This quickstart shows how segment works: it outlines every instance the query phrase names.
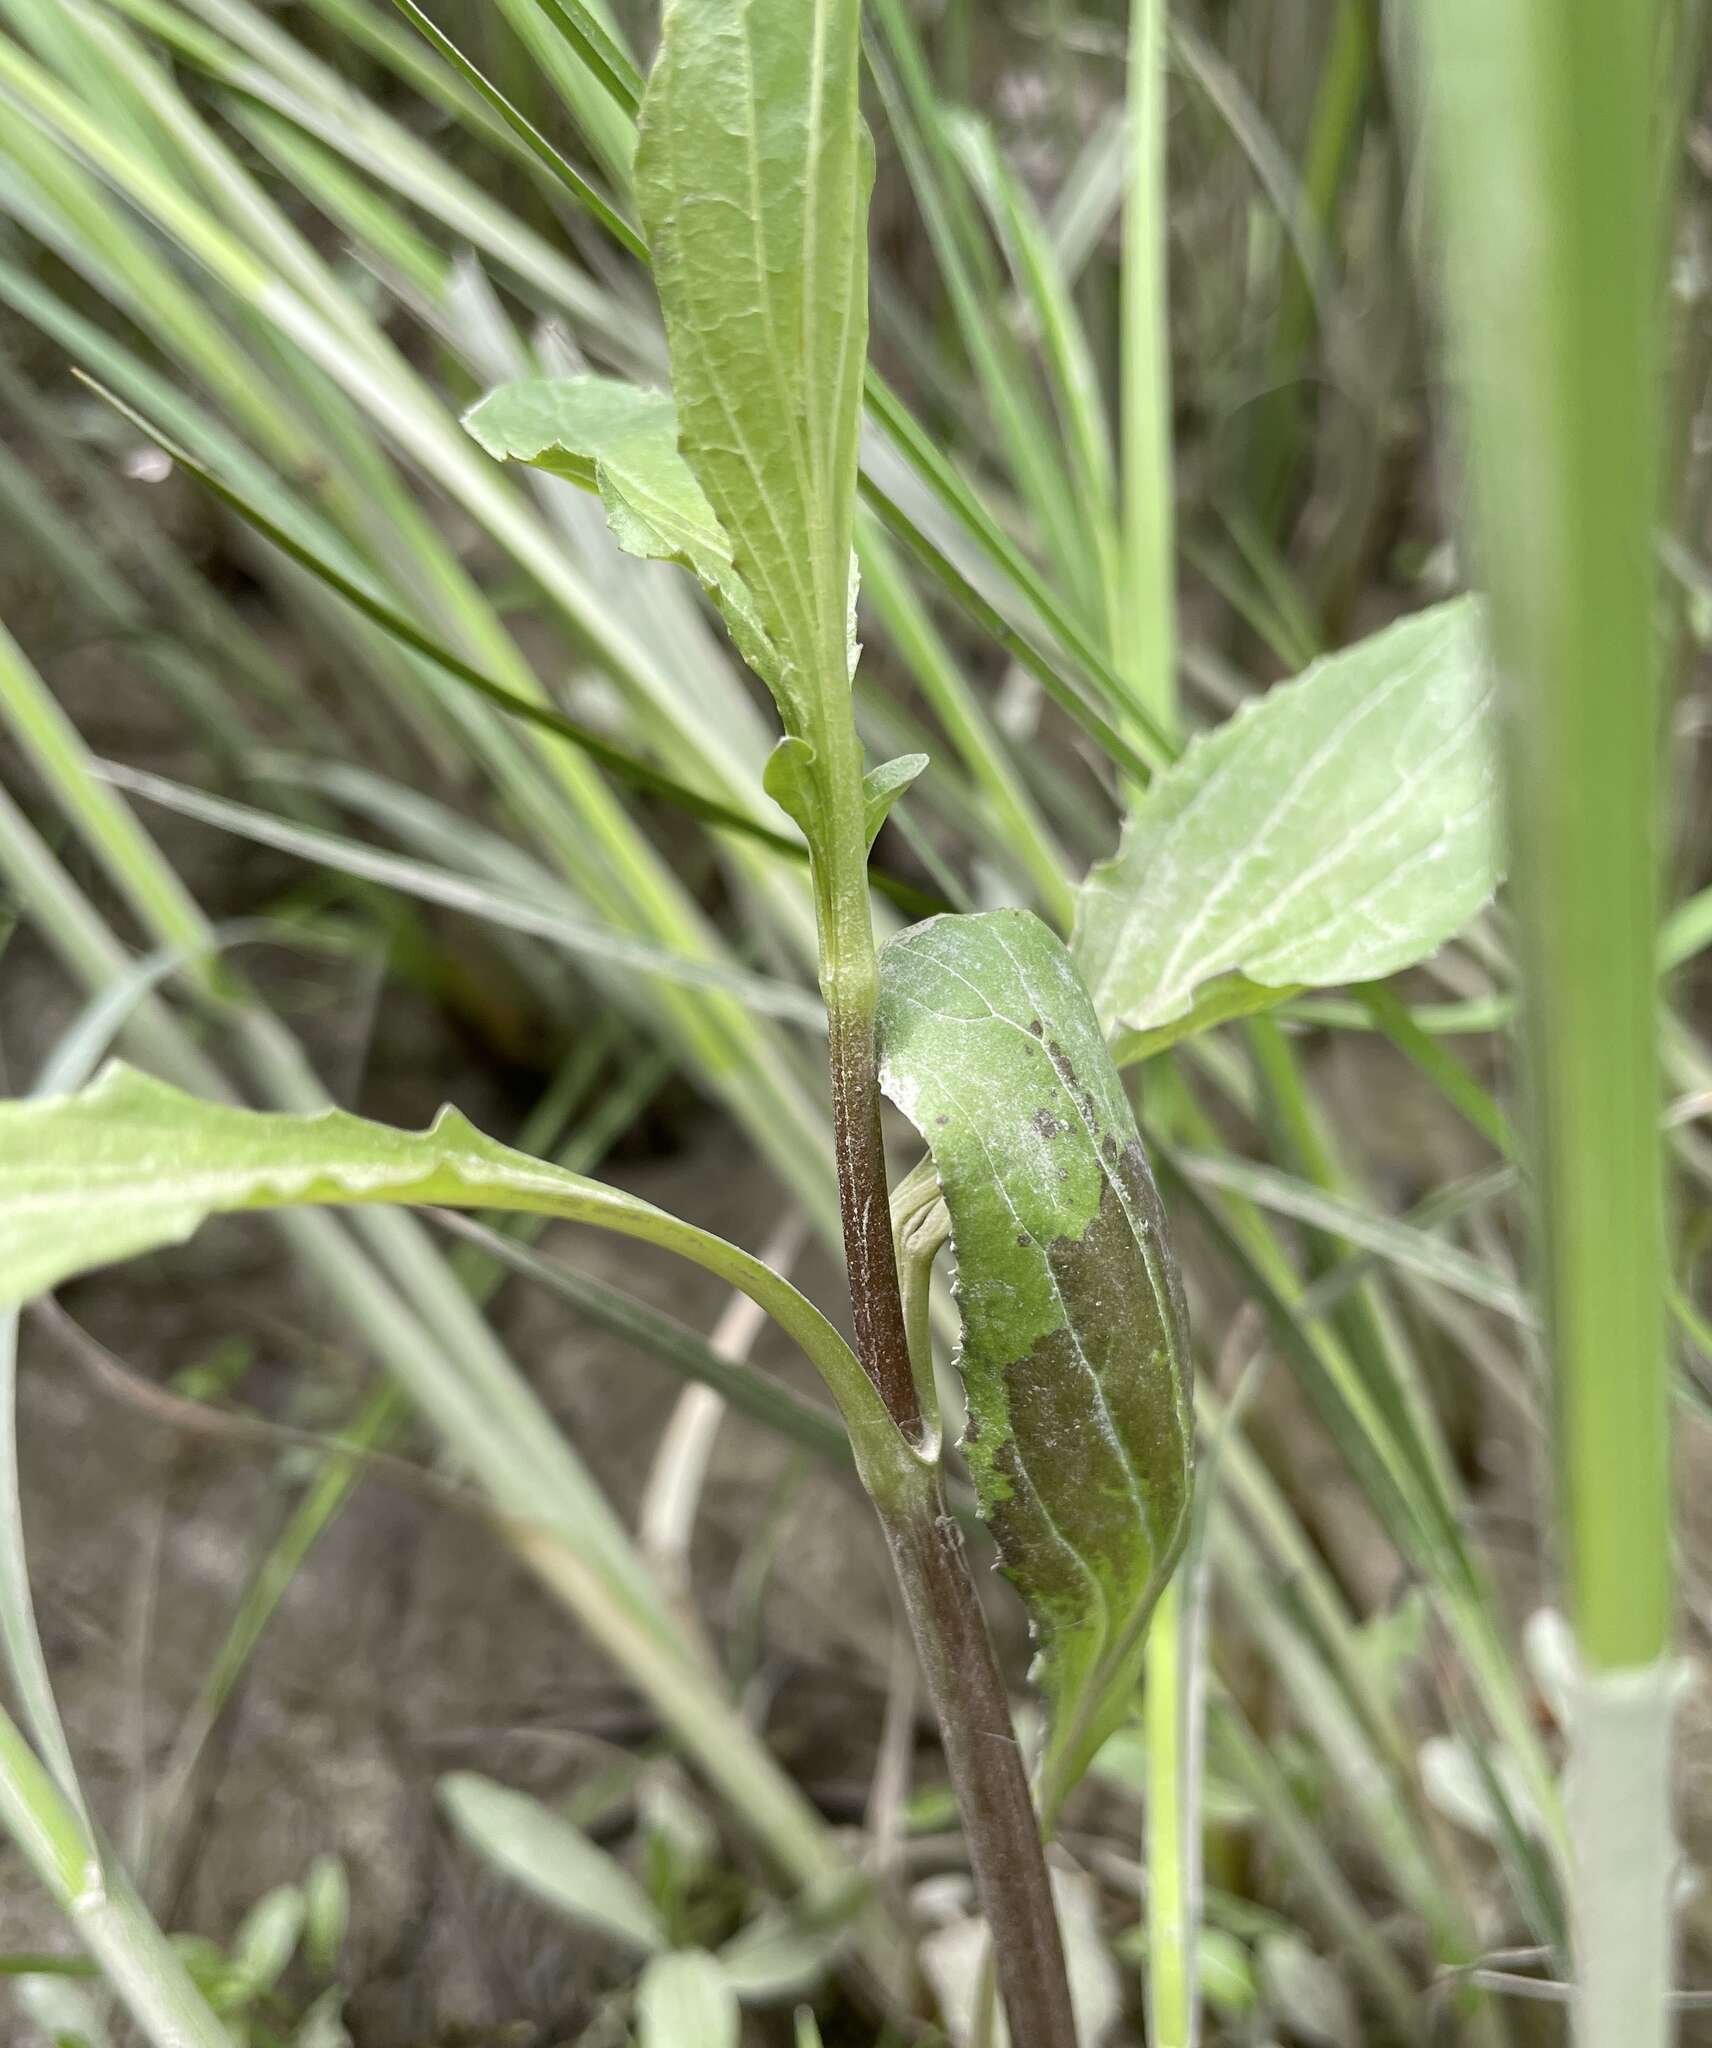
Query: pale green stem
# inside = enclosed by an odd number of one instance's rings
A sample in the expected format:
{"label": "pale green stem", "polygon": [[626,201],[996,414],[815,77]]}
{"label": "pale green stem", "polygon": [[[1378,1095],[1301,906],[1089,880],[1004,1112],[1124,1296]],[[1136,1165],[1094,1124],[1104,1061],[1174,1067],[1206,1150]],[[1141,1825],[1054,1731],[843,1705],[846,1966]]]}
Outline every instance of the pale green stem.
{"label": "pale green stem", "polygon": [[1186,1782],[1189,1751],[1184,1713],[1186,1688],[1185,1651],[1194,1655],[1192,1631],[1186,1628],[1181,1570],[1168,1582],[1151,1619],[1146,1651],[1144,1704],[1147,1769],[1145,1859],[1147,1875],[1148,1966],[1147,1971],[1148,2040],[1156,2048],[1195,2048],[1198,2036],[1193,1869],[1196,1848],[1186,1831],[1197,1823],[1197,1807]]}
{"label": "pale green stem", "polygon": [[0,1709],[0,1819],[153,2048],[233,2048],[230,2035],[195,1986],[172,1945],[146,1913],[120,1872],[106,1867],[101,1852],[14,1723]]}
{"label": "pale green stem", "polygon": [[1125,205],[1122,283],[1122,461],[1123,547],[1128,605],[1117,666],[1137,704],[1168,734],[1176,729],[1174,530],[1167,274],[1165,39],[1166,0],[1131,0],[1128,82],[1129,156]]}
{"label": "pale green stem", "polygon": [[1654,535],[1659,511],[1661,218],[1657,149],[1661,10],[1650,0],[1613,8],[1590,0],[1453,0],[1422,11],[1434,158],[1443,202],[1447,295],[1465,383],[1476,534],[1508,705],[1510,830],[1521,943],[1536,1224],[1555,1378],[1560,1511],[1571,1613],[1586,1674],[1586,1700],[1572,1727],[1570,1896],[1579,2048],[1656,2048],[1668,2039],[1674,1872],[1668,1825],[1666,1673],[1673,1607],[1669,1410],[1656,989],[1661,731]]}

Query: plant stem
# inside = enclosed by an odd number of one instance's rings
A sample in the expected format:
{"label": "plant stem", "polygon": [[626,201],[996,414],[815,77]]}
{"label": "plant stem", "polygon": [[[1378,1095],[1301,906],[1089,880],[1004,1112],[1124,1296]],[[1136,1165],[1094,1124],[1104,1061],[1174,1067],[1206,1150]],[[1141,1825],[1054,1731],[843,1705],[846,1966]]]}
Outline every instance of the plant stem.
{"label": "plant stem", "polygon": [[[895,1424],[907,1439],[916,1433],[921,1419],[896,1268],[884,1155],[874,1035],[875,976],[870,971],[866,988],[855,1001],[828,1002],[829,1051],[837,1175],[857,1355]],[[874,964],[870,938],[869,965]]]}
{"label": "plant stem", "polygon": [[[1076,2048],[1067,1976],[1039,1827],[1005,1691],[955,1520],[948,1511],[938,1465],[915,1464],[906,1484],[876,1482],[877,1462],[863,1465],[883,1525],[916,1651],[926,1677],[966,1835],[979,1904],[988,1923],[1012,2039],[1035,2048]],[[872,974],[866,1007],[832,1008],[832,997],[849,992],[850,978],[827,975],[835,1134],[858,1356],[906,1438],[921,1421],[897,1273],[882,1141],[873,1024]],[[887,1460],[887,1478],[903,1472],[898,1460]]]}
{"label": "plant stem", "polygon": [[1145,1723],[1148,1780],[1146,1837],[1148,1956],[1147,1987],[1149,2039],[1158,2048],[1194,2048],[1199,2036],[1191,1859],[1194,1849],[1186,1828],[1197,1812],[1185,1767],[1184,1652],[1192,1647],[1186,1621],[1181,1569],[1162,1593],[1150,1624],[1146,1655]]}
{"label": "plant stem", "polygon": [[905,1505],[881,1509],[896,1576],[937,1717],[952,1782],[961,1811],[979,1901],[989,1929],[991,1951],[1013,2043],[1033,2048],[1075,2048],[1076,2033],[1062,1946],[1038,1824],[1006,1697],[955,1519],[949,1514],[936,1468],[918,1497]]}
{"label": "plant stem", "polygon": [[915,1454],[922,1421],[898,1272],[883,1144],[875,1035],[878,972],[867,886],[860,747],[841,678],[839,689],[824,691],[813,737],[816,791],[813,860],[823,995],[827,1004],[836,1155],[857,1355],[902,1439],[885,1450],[856,1445],[861,1470],[882,1522],[919,1660],[925,1673],[963,1822],[980,1906],[989,1926],[1012,2040],[1029,2048],[1076,2048],[1067,1976],[1039,1826],[1004,1687],[956,1524],[944,1496],[936,1443]]}

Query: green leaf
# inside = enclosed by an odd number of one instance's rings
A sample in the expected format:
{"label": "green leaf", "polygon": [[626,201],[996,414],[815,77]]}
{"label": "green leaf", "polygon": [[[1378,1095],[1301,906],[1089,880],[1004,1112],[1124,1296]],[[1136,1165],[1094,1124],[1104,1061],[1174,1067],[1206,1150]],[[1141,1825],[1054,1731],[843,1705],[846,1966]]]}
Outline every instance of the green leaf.
{"label": "green leaf", "polygon": [[1421,613],[1313,666],[1196,742],[1148,787],[1131,819],[1116,857],[1093,869],[1081,893],[1072,948],[1106,1027],[1150,1035],[1149,1049],[1199,1009],[1208,1022],[1258,1006],[1257,989],[1274,993],[1382,977],[1429,955],[1489,900],[1500,877],[1491,679],[1475,602],[1465,598]]}
{"label": "green leaf", "polygon": [[1268,987],[1237,973],[1208,982],[1199,990],[1190,1009],[1165,1024],[1149,1030],[1119,1030],[1112,1041],[1114,1057],[1121,1067],[1146,1059],[1219,1024],[1267,1010],[1303,992],[1298,986]]}
{"label": "green leaf", "polygon": [[472,1773],[454,1773],[440,1780],[439,1797],[458,1832],[491,1864],[566,1916],[650,1956],[668,1947],[666,1931],[652,1904],[626,1870],[578,1829],[533,1798]]}
{"label": "green leaf", "polygon": [[1040,1791],[1048,1819],[1123,1711],[1138,1671],[1147,1618],[1185,1539],[1191,1483],[1192,1421],[1185,1305],[1162,1209],[1129,1106],[1088,997],[1058,939],[1031,913],[1003,910],[918,923],[890,941],[880,953],[879,1043],[882,1085],[929,1144],[949,1215],[964,1333],[959,1362],[971,1414],[965,1446],[982,1516],[991,1524],[1004,1570],[1027,1604],[1039,1646],[1037,1673],[1054,1711]]}
{"label": "green leaf", "polygon": [[813,771],[816,758],[814,747],[801,737],[787,735],[776,744],[763,767],[763,789],[796,824],[811,845],[821,843],[817,782]]}
{"label": "green leaf", "polygon": [[775,1909],[768,1909],[724,1944],[716,1956],[723,1976],[742,2004],[765,2007],[809,1994],[822,1983],[847,1937],[846,1928],[836,1920],[817,1922]]}
{"label": "green leaf", "polygon": [[870,1491],[913,1469],[911,1455],[845,1341],[789,1282],[740,1248],[616,1189],[511,1149],[483,1135],[455,1109],[445,1108],[425,1132],[403,1131],[332,1110],[310,1115],[262,1113],[198,1099],[116,1062],[79,1094],[0,1103],[0,1309],[80,1273],[189,1238],[210,1214],[303,1205],[422,1204],[532,1212],[595,1225],[678,1252],[745,1292],[804,1348],[837,1400]]}
{"label": "green leaf", "polygon": [[272,1991],[297,1950],[306,1921],[306,1903],[300,1887],[285,1885],[270,1891],[249,1910],[233,1938],[229,1957],[236,1982],[232,1989],[233,2005],[244,2006]]}
{"label": "green leaf", "polygon": [[312,1862],[302,1884],[305,1905],[304,1954],[315,1975],[328,1980],[336,1974],[350,1921],[350,1898],[349,1881],[344,1864],[338,1856],[324,1853]]}
{"label": "green leaf", "polygon": [[872,147],[859,113],[859,0],[667,0],[658,53],[641,110],[636,189],[667,331],[682,452],[730,540],[733,560],[781,664],[774,686],[787,731],[814,736],[816,701],[853,669],[853,527],[867,314],[866,212],[873,171]]}
{"label": "green leaf", "polygon": [[929,765],[929,757],[923,753],[913,753],[894,758],[869,771],[863,781],[865,843],[870,848],[894,805]]}
{"label": "green leaf", "polygon": [[676,416],[671,397],[615,379],[591,374],[521,379],[497,387],[464,414],[462,424],[473,439],[497,460],[520,462],[563,477],[590,491],[600,491],[603,464],[621,489],[626,475],[652,477],[652,492],[663,500],[666,520],[692,544],[708,547],[730,559],[723,533],[677,449]]}
{"label": "green leaf", "polygon": [[464,416],[463,426],[490,455],[543,469],[600,495],[612,534],[625,551],[640,558],[673,561],[694,574],[723,617],[745,662],[777,693],[780,663],[732,560],[731,542],[679,447],[677,414],[671,396],[603,376],[522,379],[495,389]]}
{"label": "green leaf", "polygon": [[334,1110],[308,1116],[251,1112],[191,1096],[116,1062],[77,1095],[0,1103],[0,1298],[13,1302],[51,1288],[74,1274],[187,1239],[210,1214],[283,1206],[383,1202],[524,1208],[640,1222],[650,1205],[520,1153],[483,1136],[457,1110],[446,1107],[423,1133],[397,1130]]}
{"label": "green leaf", "polygon": [[737,2048],[741,2025],[737,1998],[713,1957],[697,1949],[653,1957],[642,1974],[637,1994],[639,2048]]}

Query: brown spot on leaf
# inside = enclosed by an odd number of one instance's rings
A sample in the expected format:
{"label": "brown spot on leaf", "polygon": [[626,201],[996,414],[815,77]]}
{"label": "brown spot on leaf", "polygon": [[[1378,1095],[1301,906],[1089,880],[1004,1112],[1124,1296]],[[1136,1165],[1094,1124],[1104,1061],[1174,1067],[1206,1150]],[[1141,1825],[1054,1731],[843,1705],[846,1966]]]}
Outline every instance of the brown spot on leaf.
{"label": "brown spot on leaf", "polygon": [[1034,1128],[1043,1139],[1052,1140],[1061,1136],[1071,1127],[1065,1120],[1055,1115],[1048,1106],[1042,1106],[1035,1111],[1031,1120]]}

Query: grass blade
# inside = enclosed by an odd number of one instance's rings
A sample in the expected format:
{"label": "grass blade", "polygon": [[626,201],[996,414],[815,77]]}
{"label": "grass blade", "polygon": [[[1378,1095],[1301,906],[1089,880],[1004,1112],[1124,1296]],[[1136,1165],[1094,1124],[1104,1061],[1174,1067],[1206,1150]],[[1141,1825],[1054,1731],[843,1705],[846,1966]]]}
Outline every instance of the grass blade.
{"label": "grass blade", "polygon": [[1673,1939],[1669,1748],[1672,1591],[1670,1388],[1665,1326],[1656,959],[1662,799],[1654,538],[1660,470],[1662,221],[1656,151],[1659,7],[1598,8],[1531,0],[1512,9],[1450,4],[1424,18],[1429,103],[1448,243],[1447,290],[1467,386],[1476,535],[1491,590],[1493,633],[1512,702],[1511,804],[1532,1099],[1529,1135],[1557,1392],[1560,1512],[1582,1677],[1574,1719],[1572,1910],[1576,1956],[1575,2038],[1585,2048],[1648,2048],[1667,2039]]}

